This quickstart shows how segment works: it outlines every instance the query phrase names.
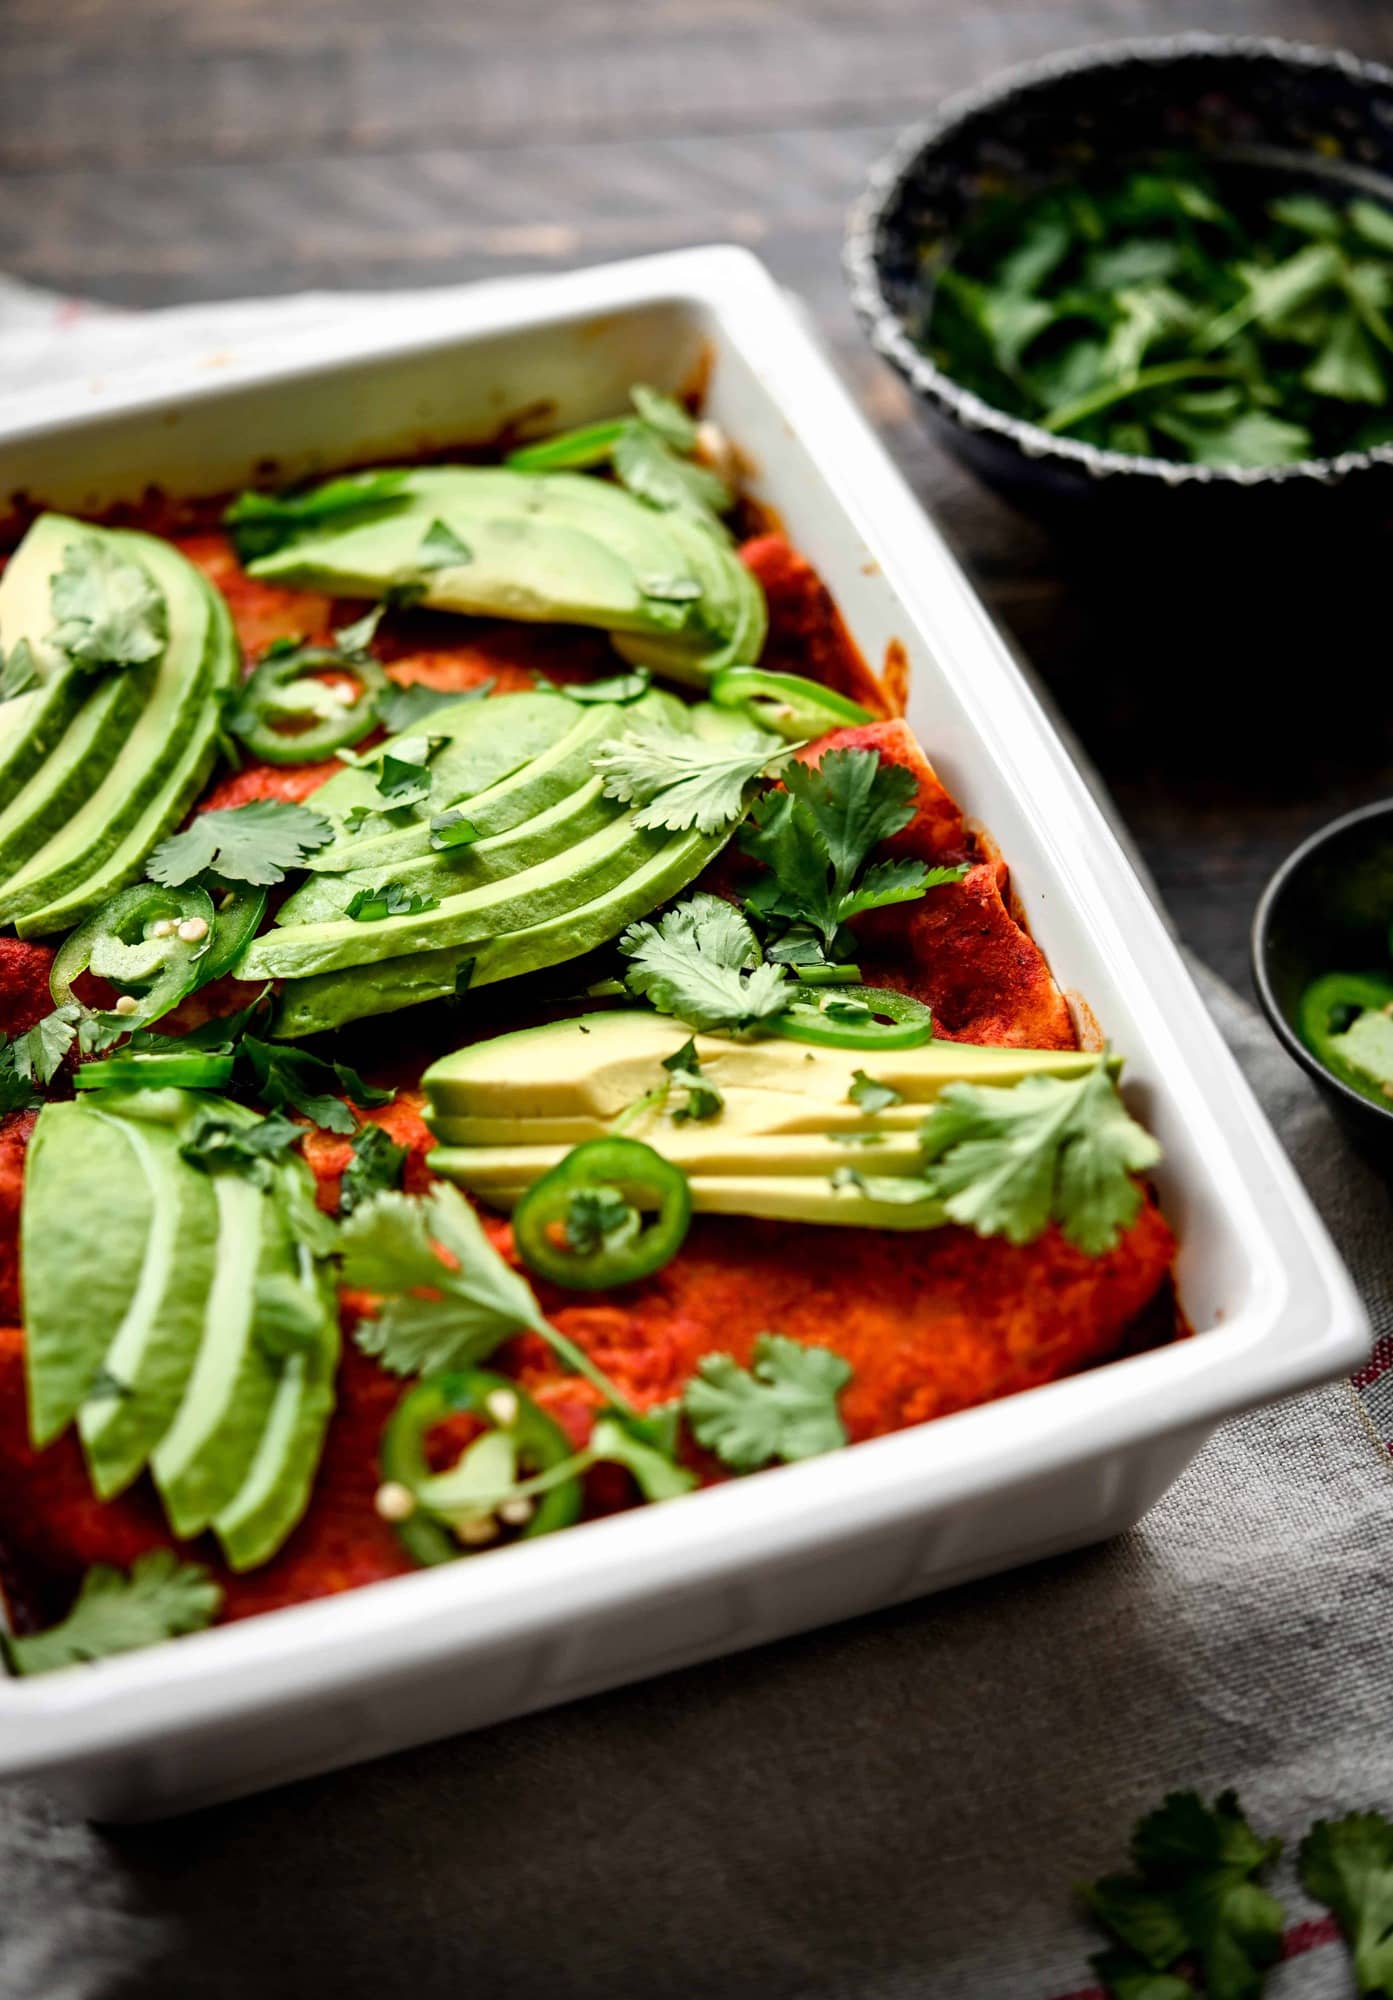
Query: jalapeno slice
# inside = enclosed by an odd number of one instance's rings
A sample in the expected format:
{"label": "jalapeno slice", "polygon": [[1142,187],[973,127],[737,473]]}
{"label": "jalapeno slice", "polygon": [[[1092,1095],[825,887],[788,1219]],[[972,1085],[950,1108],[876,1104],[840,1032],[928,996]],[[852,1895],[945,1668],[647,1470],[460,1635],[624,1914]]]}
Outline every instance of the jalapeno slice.
{"label": "jalapeno slice", "polygon": [[607,462],[618,440],[629,430],[632,418],[621,418],[598,422],[515,448],[503,461],[507,468],[525,472],[541,472],[568,469],[583,469]]}
{"label": "jalapeno slice", "polygon": [[57,1006],[73,1000],[72,985],[85,972],[116,987],[120,999],[105,1017],[116,1027],[135,1029],[159,1019],[202,982],[215,928],[215,912],[207,890],[193,884],[175,888],[140,882],[116,894],[70,935],[57,953],[50,974],[51,993]]}
{"label": "jalapeno slice", "polygon": [[[225,719],[228,730],[258,759],[278,766],[317,761],[358,743],[378,725],[378,699],[390,682],[377,662],[365,654],[348,655],[331,647],[294,646],[268,651],[243,684]],[[322,677],[327,674],[356,682],[356,691],[351,697]]]}
{"label": "jalapeno slice", "polygon": [[[690,1225],[693,1198],[684,1172],[648,1145],[622,1136],[586,1141],[572,1150],[524,1194],[513,1211],[514,1240],[520,1255],[532,1271],[570,1289],[595,1290],[636,1282],[663,1267],[680,1248]],[[645,1223],[644,1211],[655,1211],[655,1219]]]}
{"label": "jalapeno slice", "polygon": [[240,885],[222,891],[215,887],[216,911],[212,941],[202,966],[200,983],[207,983],[231,971],[259,928],[266,911],[268,895],[264,887]]}
{"label": "jalapeno slice", "polygon": [[178,1087],[184,1089],[224,1090],[231,1082],[235,1063],[234,1053],[218,1054],[197,1051],[123,1051],[80,1065],[73,1080],[78,1089]]}
{"label": "jalapeno slice", "polygon": [[1393,1008],[1393,982],[1379,975],[1336,972],[1320,976],[1306,987],[1298,1004],[1296,1025],[1300,1037],[1315,1056],[1338,1079],[1374,1101],[1387,1106],[1388,1099],[1376,1080],[1354,1066],[1334,1044],[1334,1038],[1344,1033],[1362,1012]]}
{"label": "jalapeno slice", "polygon": [[[384,1487],[404,1488],[410,1508],[382,1506],[406,1548],[419,1564],[432,1565],[457,1559],[469,1549],[450,1525],[494,1518],[490,1495],[524,1481],[542,1485],[529,1518],[517,1524],[519,1539],[532,1538],[571,1525],[579,1516],[582,1499],[581,1479],[562,1470],[578,1454],[564,1431],[519,1387],[501,1375],[470,1369],[425,1378],[404,1395],[386,1426],[379,1454]],[[432,1474],[425,1445],[432,1429],[460,1414],[477,1416],[487,1427],[449,1472]],[[489,1464],[480,1463],[478,1446],[488,1446]],[[545,1485],[547,1474],[557,1473],[556,1484]]]}
{"label": "jalapeno slice", "polygon": [[829,1047],[890,1051],[920,1047],[933,1039],[932,1009],[909,994],[858,984],[829,989],[816,1005],[800,1002],[760,1024],[763,1030],[793,1040]]}
{"label": "jalapeno slice", "polygon": [[807,740],[840,728],[866,724],[877,720],[870,710],[813,680],[801,676],[745,667],[730,667],[719,672],[712,681],[709,694],[718,705],[726,707],[749,707],[758,721],[790,740]]}

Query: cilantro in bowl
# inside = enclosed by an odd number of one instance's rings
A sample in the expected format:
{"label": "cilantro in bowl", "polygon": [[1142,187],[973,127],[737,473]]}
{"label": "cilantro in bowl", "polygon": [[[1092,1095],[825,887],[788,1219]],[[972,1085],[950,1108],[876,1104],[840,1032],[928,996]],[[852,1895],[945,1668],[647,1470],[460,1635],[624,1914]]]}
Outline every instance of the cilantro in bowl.
{"label": "cilantro in bowl", "polygon": [[1393,441],[1393,213],[1364,197],[1341,202],[1301,190],[1273,194],[1271,179],[1236,170],[1223,184],[1200,172],[1178,167],[1135,171],[1110,183],[1054,187],[1027,201],[1003,197],[989,206],[939,271],[923,344],[946,374],[997,407],[1062,435],[1129,454],[1221,466],[1282,465]]}

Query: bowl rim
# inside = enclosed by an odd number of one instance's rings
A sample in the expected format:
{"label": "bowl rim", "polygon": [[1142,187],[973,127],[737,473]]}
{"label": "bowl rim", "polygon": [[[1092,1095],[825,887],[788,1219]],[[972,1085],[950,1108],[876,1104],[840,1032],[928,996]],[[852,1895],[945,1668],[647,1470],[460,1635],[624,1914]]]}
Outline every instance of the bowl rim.
{"label": "bowl rim", "polygon": [[1269,879],[1256,906],[1250,928],[1250,963],[1254,986],[1267,1021],[1283,1046],[1317,1083],[1343,1105],[1362,1116],[1393,1122],[1393,1100],[1385,1105],[1357,1091],[1320,1062],[1291,1025],[1277,999],[1267,964],[1267,947],[1273,911],[1291,881],[1317,852],[1352,828],[1382,818],[1393,820],[1393,796],[1352,810],[1314,830],[1291,851]]}
{"label": "bowl rim", "polygon": [[1046,91],[1068,78],[1127,67],[1221,60],[1282,63],[1294,70],[1337,73],[1393,93],[1393,68],[1343,49],[1263,36],[1227,36],[1195,31],[1173,36],[1127,38],[1085,45],[1012,67],[971,88],[945,98],[929,117],[903,131],[871,167],[862,192],[848,213],[843,242],[843,268],[853,309],[873,347],[926,403],[965,430],[994,439],[1032,462],[1056,461],[1099,482],[1109,479],[1170,487],[1334,486],[1353,474],[1393,467],[1393,443],[1280,466],[1232,467],[1191,464],[1119,452],[1061,436],[1001,410],[956,382],[913,342],[903,318],[887,297],[880,276],[879,245],[884,217],[919,160],[973,118],[994,111],[1016,97]]}

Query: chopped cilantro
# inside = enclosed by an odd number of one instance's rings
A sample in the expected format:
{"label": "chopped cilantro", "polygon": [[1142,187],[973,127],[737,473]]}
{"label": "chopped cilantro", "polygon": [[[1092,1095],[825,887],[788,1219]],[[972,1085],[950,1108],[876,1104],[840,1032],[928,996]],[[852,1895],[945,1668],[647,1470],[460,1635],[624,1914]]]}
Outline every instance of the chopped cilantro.
{"label": "chopped cilantro", "polygon": [[1011,1086],[952,1083],[935,1100],[921,1129],[927,1187],[952,1220],[985,1235],[1001,1235],[1017,1245],[1033,1241],[1054,1219],[1068,1240],[1090,1256],[1109,1251],[1138,1214],[1142,1194],[1131,1176],[1155,1165],[1161,1156],[1157,1143],[1127,1112],[1108,1067],[1101,1063],[1081,1078],[1028,1077]]}
{"label": "chopped cilantro", "polygon": [[365,887],[355,892],[345,910],[346,917],[357,922],[375,922],[398,916],[415,915],[437,907],[440,899],[424,890],[412,891],[395,880],[374,888]]}
{"label": "chopped cilantro", "polygon": [[422,682],[394,686],[380,697],[378,708],[384,726],[394,735],[405,732],[426,721],[441,709],[457,703],[486,698],[497,684],[492,677],[463,690],[447,691],[433,688]]}
{"label": "chopped cilantro", "polygon": [[369,1122],[362,1125],[352,1140],[352,1156],[342,1176],[340,1194],[340,1215],[348,1216],[374,1195],[399,1186],[408,1148],[395,1143],[381,1125]]}
{"label": "chopped cilantro", "polygon": [[30,1675],[102,1659],[206,1628],[218,1614],[223,1594],[201,1565],[181,1563],[172,1550],[155,1549],[137,1558],[128,1575],[102,1564],[88,1569],[76,1601],[65,1620],[50,1630],[26,1637],[0,1637],[0,1656],[13,1674]]}
{"label": "chopped cilantro", "polygon": [[564,1234],[567,1248],[579,1256],[594,1256],[601,1250],[612,1250],[633,1240],[642,1228],[642,1217],[619,1188],[603,1186],[579,1186],[569,1194],[564,1215]]}
{"label": "chopped cilantro", "polygon": [[469,564],[473,559],[472,551],[444,521],[435,518],[430,524],[423,538],[416,560],[416,568],[422,572],[431,572]]}
{"label": "chopped cilantro", "polygon": [[781,739],[756,730],[716,744],[654,716],[635,720],[622,739],[602,745],[592,756],[592,767],[604,777],[604,795],[641,808],[634,814],[635,825],[644,828],[712,832],[738,819],[744,809],[747,788],[754,780],[783,766],[790,749]]}
{"label": "chopped cilantro", "polygon": [[166,602],[144,566],[119,553],[108,541],[87,535],[67,545],[50,587],[53,616],[52,644],[76,667],[87,670],[140,666],[160,658],[166,646],[168,631]]}
{"label": "chopped cilantro", "polygon": [[853,1081],[848,1093],[849,1099],[867,1114],[873,1114],[903,1102],[902,1093],[893,1087],[875,1080],[862,1069],[853,1071]]}
{"label": "chopped cilantro", "polygon": [[304,1128],[277,1112],[249,1124],[208,1103],[195,1108],[188,1135],[179,1147],[181,1158],[206,1173],[234,1172],[265,1190],[273,1184],[272,1164],[283,1157],[305,1136]]}
{"label": "chopped cilantro", "polygon": [[1351,1949],[1358,1995],[1393,2000],[1393,1823],[1378,1812],[1354,1813],[1335,1821],[1318,1821],[1302,1844],[1299,1855],[1300,1881],[1311,1896],[1332,1910]]}
{"label": "chopped cilantro", "polygon": [[0,1032],[0,1116],[37,1108],[43,1101],[29,1077],[21,1074],[17,1066],[15,1044],[8,1036]]}
{"label": "chopped cilantro", "polygon": [[245,490],[225,511],[224,521],[231,531],[240,558],[245,564],[273,552],[303,532],[331,525],[338,527],[373,519],[394,511],[406,502],[401,490],[409,474],[405,469],[345,475],[301,493],[274,495]]}
{"label": "chopped cilantro", "polygon": [[12,1060],[17,1076],[32,1084],[48,1086],[75,1041],[84,1010],[78,1003],[69,1001],[56,1008],[31,1028],[15,1038],[12,1044]]}
{"label": "chopped cilantro", "polygon": [[269,886],[283,881],[287,870],[300,867],[307,855],[331,841],[334,831],[328,819],[304,806],[276,799],[257,799],[241,806],[199,813],[185,830],[157,844],[146,866],[151,880],[174,888],[210,871],[227,881]]}
{"label": "chopped cilantro", "polygon": [[[1281,1948],[1282,1908],[1256,1879],[1280,1854],[1281,1841],[1260,1839],[1245,1819],[1233,1792],[1224,1793],[1211,1809],[1193,1792],[1171,1794],[1160,1808],[1138,1823],[1132,1839],[1133,1874],[1107,1876],[1082,1890],[1084,1902],[1093,1918],[1118,1941],[1119,1949],[1094,1962],[1118,2000],[1150,2000],[1168,1993],[1165,1984],[1146,1980],[1172,1971],[1179,1961],[1196,1960],[1211,2000],[1258,2000],[1265,1968],[1276,1961]],[[1171,1988],[1176,1996],[1192,1991],[1186,1980]]]}
{"label": "chopped cilantro", "polygon": [[[704,1076],[696,1052],[694,1038],[690,1038],[681,1048],[663,1060],[663,1068],[669,1073],[668,1110],[674,1123],[705,1120],[717,1116],[723,1109],[724,1100],[721,1091]],[[681,1102],[673,1106],[670,1092],[678,1089],[685,1094]]]}
{"label": "chopped cilantro", "polygon": [[446,851],[458,847],[471,845],[481,838],[480,830],[460,808],[452,808],[432,817],[430,824],[430,845],[433,850]]}
{"label": "chopped cilantro", "polygon": [[630,991],[647,998],[659,1012],[672,1015],[696,1029],[746,1027],[786,1009],[792,996],[785,967],[763,963],[754,933],[740,912],[719,897],[699,892],[669,910],[658,921],[630,924],[619,940],[619,950],[632,961],[625,978]]}
{"label": "chopped cilantro", "polygon": [[377,793],[384,810],[399,810],[423,804],[429,799],[431,785],[429,763],[448,739],[423,735],[399,738],[393,749],[380,752],[377,758]]}
{"label": "chopped cilantro", "polygon": [[370,1086],[357,1071],[344,1063],[326,1061],[305,1051],[244,1034],[241,1046],[242,1055],[250,1070],[258,1096],[272,1109],[297,1110],[321,1127],[348,1136],[357,1129],[357,1119],[337,1092],[366,1107],[389,1103],[395,1093]]}
{"label": "chopped cilantro", "polygon": [[0,652],[0,702],[11,700],[39,685],[41,678],[32,647],[27,639],[22,638],[6,652]]}
{"label": "chopped cilantro", "polygon": [[776,1333],[762,1333],[755,1342],[752,1369],[743,1369],[726,1353],[704,1355],[684,1397],[685,1414],[695,1437],[733,1471],[749,1472],[778,1459],[790,1463],[838,1448],[848,1441],[836,1398],[854,1374],[850,1364],[828,1347],[803,1344]]}

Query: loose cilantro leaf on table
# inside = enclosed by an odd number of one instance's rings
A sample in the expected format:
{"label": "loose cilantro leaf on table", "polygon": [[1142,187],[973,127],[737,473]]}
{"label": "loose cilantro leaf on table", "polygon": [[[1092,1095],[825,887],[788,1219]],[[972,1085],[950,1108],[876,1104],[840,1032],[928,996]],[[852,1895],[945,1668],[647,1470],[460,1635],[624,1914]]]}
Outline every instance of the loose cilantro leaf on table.
{"label": "loose cilantro leaf on table", "polygon": [[[382,921],[393,917],[417,914],[438,907],[440,899],[424,890],[412,891],[399,882],[394,881],[372,888],[365,887],[355,892],[345,911],[346,917],[357,922]],[[453,843],[441,842],[442,847]]]}
{"label": "loose cilantro leaf on table", "polygon": [[408,1148],[394,1142],[382,1126],[369,1122],[361,1126],[352,1138],[352,1156],[341,1178],[339,1210],[341,1215],[348,1216],[376,1194],[399,1187]]}
{"label": "loose cilantro leaf on table", "polygon": [[684,1410],[695,1438],[733,1471],[748,1472],[779,1459],[791,1463],[838,1448],[848,1442],[836,1398],[854,1374],[850,1364],[828,1347],[803,1344],[776,1333],[763,1333],[755,1342],[752,1369],[743,1369],[727,1354],[704,1355],[684,1397]]}
{"label": "loose cilantro leaf on table", "polygon": [[226,881],[269,887],[283,881],[287,870],[302,866],[307,855],[333,840],[333,829],[328,819],[304,806],[274,799],[261,799],[240,806],[199,813],[185,830],[158,843],[149,858],[146,870],[151,880],[175,888],[209,871]]}
{"label": "loose cilantro leaf on table", "polygon": [[348,1136],[357,1130],[357,1119],[336,1092],[341,1092],[356,1103],[370,1107],[390,1102],[394,1094],[369,1085],[356,1070],[338,1061],[328,1062],[312,1054],[245,1033],[240,1052],[251,1074],[258,1097],[272,1109],[297,1110],[323,1128]]}
{"label": "loose cilantro leaf on table", "polygon": [[815,770],[795,762],[783,772],[784,790],[768,792],[755,800],[739,840],[742,851],[769,870],[751,887],[746,900],[754,915],[781,927],[814,932],[831,949],[843,924],[864,911],[917,899],[930,888],[962,880],[963,866],[931,868],[917,860],[885,860],[866,867],[874,848],[910,822],[918,786],[912,771],[882,759],[877,751],[853,748],[830,751]]}
{"label": "loose cilantro leaf on table", "polygon": [[[716,1116],[721,1112],[724,1102],[722,1093],[704,1074],[697,1056],[694,1039],[690,1038],[681,1048],[663,1060],[663,1067],[668,1073],[668,1110],[673,1122],[702,1121]],[[684,1092],[683,1100],[674,1106],[670,1097],[673,1090]]]}
{"label": "loose cilantro leaf on table", "polygon": [[102,1659],[206,1628],[217,1617],[223,1593],[201,1565],[181,1563],[171,1550],[157,1549],[138,1557],[128,1575],[102,1564],[88,1570],[73,1608],[61,1623],[47,1631],[24,1637],[0,1636],[0,1656],[12,1674],[31,1675]]}
{"label": "loose cilantro leaf on table", "polygon": [[749,784],[783,767],[789,753],[783,740],[756,729],[716,744],[655,717],[636,720],[620,740],[602,745],[592,756],[592,767],[604,778],[604,795],[637,806],[634,823],[643,828],[713,832],[741,817]]}
{"label": "loose cilantro leaf on table", "polygon": [[169,637],[165,599],[142,564],[116,552],[109,543],[89,535],[67,545],[49,590],[55,623],[51,636],[52,644],[81,670],[137,667],[160,658]]}
{"label": "loose cilantro leaf on table", "polygon": [[873,1079],[862,1068],[853,1071],[853,1081],[848,1093],[849,1099],[867,1114],[873,1114],[903,1102],[902,1094],[894,1087]]}
{"label": "loose cilantro leaf on table", "polygon": [[385,1296],[380,1314],[359,1323],[358,1344],[392,1374],[407,1376],[475,1365],[486,1359],[502,1342],[523,1329],[543,1330],[547,1327],[529,1284],[495,1251],[471,1205],[451,1185],[438,1183],[420,1200],[394,1192],[378,1193],[353,1211],[343,1225],[340,1242],[342,1276],[347,1284]]}
{"label": "loose cilantro leaf on table", "polygon": [[1098,1962],[1115,1994],[1150,1996],[1142,1975],[1167,1973],[1181,1960],[1195,1959],[1211,2000],[1258,2000],[1266,1968],[1277,1960],[1281,1947],[1282,1909],[1256,1880],[1280,1853],[1281,1841],[1260,1839],[1244,1818],[1235,1794],[1227,1791],[1210,1809],[1195,1793],[1177,1793],[1138,1824],[1131,1843],[1135,1874],[1107,1876],[1082,1890],[1083,1898],[1094,1919],[1118,1940],[1123,1952]]}
{"label": "loose cilantro leaf on table", "polygon": [[397,510],[407,500],[402,488],[409,475],[408,468],[342,476],[303,492],[275,495],[245,490],[227,509],[223,518],[232,533],[240,559],[246,563],[273,552],[303,532],[331,526],[342,527],[374,519]]}
{"label": "loose cilantro leaf on table", "polygon": [[272,1164],[281,1159],[306,1136],[304,1128],[277,1112],[249,1124],[231,1117],[211,1104],[196,1107],[188,1135],[180,1145],[180,1155],[188,1163],[209,1174],[228,1172],[240,1175],[264,1190],[273,1183]]}
{"label": "loose cilantro leaf on table", "polygon": [[1318,1821],[1301,1846],[1299,1857],[1300,1878],[1308,1894],[1332,1910],[1350,1947],[1358,1994],[1382,2000],[1393,2000],[1393,1824],[1380,1813],[1354,1813],[1336,1821]]}
{"label": "loose cilantro leaf on table", "polygon": [[632,961],[625,978],[630,991],[647,998],[659,1012],[672,1015],[697,1029],[747,1027],[786,1009],[792,996],[786,968],[763,963],[753,931],[739,912],[719,897],[701,892],[676,905],[657,921],[631,924],[620,937],[619,950]]}
{"label": "loose cilantro leaf on table", "polygon": [[439,710],[457,703],[486,698],[492,691],[497,682],[490,678],[461,691],[438,690],[420,682],[394,686],[379,698],[378,711],[385,727],[395,736],[427,721]]}

